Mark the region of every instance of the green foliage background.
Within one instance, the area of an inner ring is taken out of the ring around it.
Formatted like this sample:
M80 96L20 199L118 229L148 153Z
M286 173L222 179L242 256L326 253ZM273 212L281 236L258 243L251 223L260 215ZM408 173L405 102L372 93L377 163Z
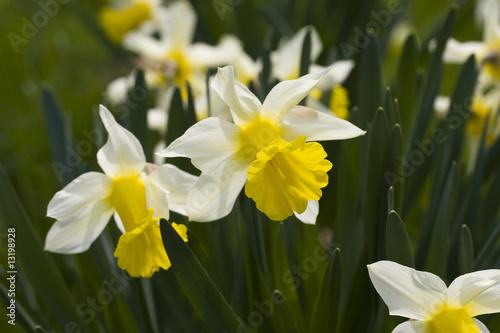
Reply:
M460 274L477 269L500 268L500 236L498 200L500 196L500 143L481 151L472 174L466 173L465 122L451 129L451 118L437 120L431 108L436 94L452 94L452 104L462 105L472 93L477 75L473 58L462 66L442 66L439 53L449 35L461 40L481 40L482 31L474 26L474 1L457 1L458 7L446 1L400 1L402 11L370 38L370 43L352 56L357 65L345 84L352 103L351 121L368 132L365 137L341 142L329 142L324 145L334 166L329 186L325 190L317 226L306 226L291 218L281 224L268 221L245 196L240 197L232 214L223 220L207 224L189 223L190 241L186 244L177 240L168 223L162 223L162 232L173 267L148 279L124 279L112 255L119 233L112 223L87 253L64 256L43 252L43 240L53 221L45 217L48 201L64 184L85 170L98 169L95 157L101 143L97 143L61 183L54 169L54 159L67 157L97 124L95 107L103 101L102 93L111 80L131 72L134 57L106 40L95 21L101 1L70 1L15 53L7 35L12 32L21 35L25 17L29 19L41 8L35 1L0 0L0 161L0 235L15 225L18 267L16 327L6 326L9 331L162 332L235 332L244 327L263 332L390 332L401 319L389 317L387 309L369 282L365 264L386 258L435 273L449 283ZM318 62L325 65L344 57L338 46L344 43L355 46L356 30L375 20L373 14L387 9L395 1L331 1L327 0L223 1L232 8L220 16L212 1L192 0L199 17L195 40L214 44L226 32L241 38L247 51L254 59L274 48L281 37L288 36L309 23L318 28L324 47ZM413 141L429 139L438 128L448 137L413 173L390 188L384 176L388 170L397 174L403 157L420 148ZM95 298L120 276L125 287L90 318L88 298ZM399 47L389 47L389 35L397 22L408 22L415 34ZM0 297L6 302L6 242L0 237ZM493 333L500 330L500 316L481 317ZM296 272L314 258L317 268L303 276ZM427 42L435 37L439 41L434 56L427 51ZM261 313L263 323L252 329L253 312ZM259 307L274 299L272 314ZM184 115L179 102L175 117ZM6 309L2 305L0 315L5 319Z

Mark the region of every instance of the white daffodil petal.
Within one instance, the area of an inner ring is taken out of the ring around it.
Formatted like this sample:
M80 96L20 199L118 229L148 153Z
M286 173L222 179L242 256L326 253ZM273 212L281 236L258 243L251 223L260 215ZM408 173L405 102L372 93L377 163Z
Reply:
M418 320L424 320L431 317L446 301L446 296L447 288L444 282L437 276L427 272L417 271L411 268L389 261L380 261L368 266L369 275L375 288L388 307L391 315L396 315Z
M106 174L114 178L126 177L138 174L144 168L145 162L145 156L143 152L142 147L138 139L130 132L118 124L110 112L104 106L100 105L100 116L108 133L108 140L104 146L97 152L97 159L99 164Z
M197 97L195 101L195 108L197 116L197 119L201 120L210 117L216 117L229 122L233 122L231 111L229 108L219 95L212 87L209 87L209 94L206 93ZM208 104L208 99L210 99L210 114L207 112L209 111Z
M125 233L126 232L121 219L118 213L116 212L114 212L113 217L116 225L119 230L123 233Z
M448 289L448 303L459 308L465 307L471 317L479 315L500 312L500 270L493 269L474 272L460 276L452 282Z
M481 42L467 42L461 43L451 37L447 42L444 52L443 57L443 61L446 63L457 63L457 64L465 62L470 55L475 54L477 55L480 52L485 48L485 44Z
M301 135L306 135L308 141L336 140L347 139L357 137L365 134L366 132L358 128L358 127L347 121L333 116L307 107L297 106L292 109L286 116L283 122L283 136L287 141L291 141Z
M427 332L427 323L423 321L415 321L411 320L413 321L407 321L400 324L391 332L393 333L422 333Z
M149 175L150 182L155 184L155 186L160 187L169 193L168 197L169 209L183 215L187 216L187 199L189 190L191 190L198 179L199 178L186 172L170 164L164 164L159 167Z
M112 188L112 179L108 176L102 173L96 172L89 172L79 176L60 191L56 193L49 203L47 211L47 216L60 220L63 219L67 219L78 214L89 206L94 204L95 202L106 198L110 196Z
M146 191L149 191L148 207L153 207L154 211L153 217L169 219L169 191L158 183L155 179L150 176L156 172L156 170L149 175L145 177L146 181L149 186L146 187Z
M239 161L231 158L229 158L217 165L209 172L203 172L188 195L187 208L189 220L193 221L204 222L213 221L224 217L231 212L238 195L246 182L249 165L245 165Z
M488 43L494 43L500 41L500 26L499 22L500 18L500 4L495 0L487 0L483 6L484 14L484 27L483 36L484 40Z
M192 42L197 20L196 13L189 1L173 1L167 8L160 7L159 13L161 28L162 39L169 41L169 48L180 50L184 49Z
M239 127L233 124L214 117L203 120L190 127L182 136L174 141L164 150L156 154L166 157L186 157L190 158L194 166L203 171L209 171L216 165L220 164L220 162L237 153L238 149L238 139Z
M245 86L235 81L234 76L234 70L232 66L227 66L222 68L219 68L216 76L211 85L229 107L232 111L235 124L242 124L250 122L255 119L255 115L261 110L262 106L257 97Z
M68 219L59 220L54 223L47 234L45 242L45 250L57 253L72 254L86 251L94 240L99 236L105 227L114 211L111 201L106 199L95 202L82 211L77 215L73 216Z
M191 63L201 66L212 67L227 65L232 63L235 58L239 55L240 49L229 39L224 39L214 47L210 45L202 43L196 43L191 45L188 50Z
M327 70L311 74L306 75L295 80L284 81L277 84L269 93L263 103L261 113L262 118L270 119L276 124L280 124L288 112L302 100L319 81L328 73L328 68Z
M148 127L151 129L156 130L162 133L166 132L168 116L166 110L161 108L155 108L153 109L149 109L147 113L147 119Z
M125 35L122 44L126 49L144 57L160 61L164 60L164 58L168 50L168 46L162 41L154 38L148 34L147 35L140 31L132 31Z
M308 224L314 224L316 223L316 219L319 212L319 204L317 200L312 200L308 202L308 205L305 211L301 214L294 212L295 217L298 219L302 222Z
M334 116L334 114L330 109L328 106L324 105L321 101L314 98L308 98L306 101L306 106L313 109L318 111L329 115ZM293 111L293 107L292 110L290 111Z
M343 83L349 75L355 64L355 62L351 60L342 60L334 62L330 67L330 70L326 76L318 83L316 87L324 91L331 89L336 85ZM310 68L309 72L312 73L321 71L327 69L327 67L325 67L313 64Z
M272 76L282 81L285 80L295 79L299 77L300 65L300 58L305 36L309 30L311 33L311 62L315 62L322 50L322 44L319 35L314 27L310 26L307 26L300 29L291 39L280 41L280 44L277 50L271 53L272 71Z
M486 326L480 321L474 318L472 318L472 319L478 328L480 332L481 333L490 333L490 332Z
M107 86L106 91L106 96L109 101L112 105L116 105L125 102L129 88L133 87L134 83L133 76L129 75L130 76L121 77L114 80Z

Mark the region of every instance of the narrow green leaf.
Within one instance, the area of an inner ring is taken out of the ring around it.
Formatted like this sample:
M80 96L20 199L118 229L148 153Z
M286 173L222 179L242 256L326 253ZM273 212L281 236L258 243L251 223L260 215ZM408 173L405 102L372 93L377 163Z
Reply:
M475 270L482 269L486 268L484 264L489 255L491 255L500 236L500 220L496 220L495 227L489 235L481 249L478 254L475 261Z
M244 331L249 331L248 327L237 315L216 286L204 268L172 226L167 221L163 220L160 223L161 233L165 249L169 257L172 264L172 268L176 274L179 284L190 301L195 310L206 325L206 328L213 332L222 332L227 331L231 332Z
M362 128L366 128L368 122L372 120L380 104L380 98L382 90L381 85L381 73L378 46L374 35L369 35L369 43L363 50L360 61L360 66L358 78L357 104L359 108L361 119L360 123Z
M403 222L397 212L391 211L387 219L386 234L386 254L387 260L390 260L406 266L415 268L414 260L409 238Z
M80 156L75 153L77 151L74 145L71 128L71 124L68 117L66 117L49 86L42 89L42 108L45 120L45 127L47 136L50 144L54 159L52 165L59 179L63 185L66 185L83 172L83 164Z
M311 322L309 328L309 333L322 332L328 332L333 333L337 332L340 303L341 271L341 261L340 250L337 248L329 257L327 264L327 268L320 286L318 292Z
M13 298L9 297L9 291L6 286L0 283L0 296L4 301L6 305L2 310L6 310L6 314L2 317L6 321L13 319L15 319L15 323L17 327L23 327L26 331L28 328L32 328L36 326L35 322L33 320L27 312L22 302L20 302L18 297ZM7 308L10 306L11 299L13 299L16 301L15 306L15 313L14 318L10 317L10 309ZM4 273L5 275L5 272L2 268L2 277ZM23 332L20 328L18 332ZM17 295L20 293L16 291Z
M386 168L384 175L385 180L393 189L393 208L389 210L401 211L402 207L404 190L403 186L406 180L402 165L402 160L404 155L403 148L403 135L399 124L395 124L390 134L388 143L386 159Z
M144 299L145 304L147 309L147 313L149 317L149 322L152 328L152 332L159 332L157 312L154 302L153 285L151 280L147 279L141 279L140 281L143 293Z
M461 275L472 272L474 269L474 252L472 236L470 230L467 225L463 224L461 229L459 245L459 267Z
M266 6L259 11L263 18L268 21L270 25L274 27L279 32L281 36L287 37L292 36L293 32L287 20L282 16L280 12L275 9L271 4L267 4Z
M0 225L2 231L14 227L16 231L16 263L14 268L18 273L26 276L38 294L38 298L45 308L52 314L53 318L63 329L72 323L84 332L90 332L89 326L83 321L81 316L77 315L77 304L49 253L44 251L41 241L18 198L2 166L0 166L0 203ZM6 274L11 274L8 269Z
M280 290L285 297L288 305L293 316L293 326L298 332L302 332L306 330L306 325L298 293L304 283L302 276L298 274L296 270L292 270L289 261L286 250L285 236L283 222L279 222L279 225L275 225L276 232L272 250L272 262L269 271L271 287Z
M386 222L386 209L387 205L386 201L389 185L384 177L386 165L386 151L388 146L389 132L387 119L383 109L379 108L376 113L369 131L369 135L368 148L366 160L366 190L364 214L364 218L366 226L365 230L367 237L368 256L368 261L375 261L376 258L382 258L385 246L383 230Z
M274 325L274 332L301 332L295 325L295 318L294 314L286 297L280 290L274 290L270 296L271 300L265 300L271 310L266 313L266 308L262 306L264 302L261 303L259 309L265 315L270 315Z
M259 75L259 96L261 101L263 101L271 89L270 84L271 63L270 58L270 47L265 45L262 50L261 54L262 64L262 69Z
M394 189L392 186L389 188L387 201L388 201L388 216L391 212L391 211L395 210L394 199Z
M423 138L425 133L433 111L433 105L441 83L443 68L442 59L442 55L448 39L450 36L455 22L456 8L452 8L441 30L437 41L437 45L433 52L426 71L427 75L426 85L424 89L423 96L413 123L414 124L411 131L410 139L407 143L406 153L411 152L414 144L414 140Z
M128 118L130 131L135 135L140 142L148 160L151 160L151 156L149 146L149 133L147 121L147 114L149 106L148 99L148 92L143 71L139 69L136 74L135 83L132 89L129 90L125 106L128 113Z
M197 122L197 117L195 107L194 99L192 89L189 83L187 83L188 99L187 108L187 112L185 112L185 119L184 124L185 130L186 130Z
M417 39L414 34L410 34L406 40L403 50L401 54L398 67L396 84L394 87L393 92L398 100L401 113L401 119L400 123L405 133L405 138L406 140L415 109L415 100L417 89L417 79L416 74L418 63L418 59L419 49L417 43Z
M381 107L385 110L388 119L389 125L392 127L396 122L396 118L395 111L393 105L393 100L390 87L386 87L386 89L384 93Z
M303 76L309 73L309 69L311 61L311 29L308 29L304 38L302 46L301 55L300 61L299 76Z
M171 143L184 134L185 130L185 119L184 108L181 95L180 89L176 87L171 100L167 125L167 129L165 134L165 138L166 146L170 145ZM178 167L183 170L187 170L187 162L185 158L166 158L166 162L174 165Z
M431 221L432 228L429 233L421 235L421 239L426 238L430 240L428 247L428 250L426 264L426 270L434 273L444 279L447 268L447 257L450 249L449 210L453 186L456 167L456 163L454 161L450 167L447 180L440 199L439 208L435 217L428 217L428 220ZM419 247L424 246L423 243L419 243ZM424 230L423 233L430 229Z
M180 89L176 87L173 94L170 106L167 126L167 130L165 136L166 145L168 146L170 144L176 139L183 135L185 131L184 124L184 109Z

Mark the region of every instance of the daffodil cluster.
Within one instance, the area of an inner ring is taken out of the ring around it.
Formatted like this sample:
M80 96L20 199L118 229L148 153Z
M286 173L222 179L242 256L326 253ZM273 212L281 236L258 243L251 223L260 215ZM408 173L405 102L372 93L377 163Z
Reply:
M493 0L483 0L477 3L477 19L483 26L483 41L460 42L452 38L448 40L443 56L444 63L457 64L464 63L470 56L474 55L480 71L473 98L470 105L471 116L468 120L467 125L470 166L475 159L479 148L479 141L489 117L489 124L486 130L486 144L490 145L500 136L500 116L499 112L500 104L500 2ZM449 98L439 97L436 106L437 111L447 112L449 105Z
M328 68L315 63L322 48L320 37L312 26L305 27L290 39L283 39L271 54L271 80L283 81L274 86L262 103L248 88L259 84L260 60L255 61L244 52L242 43L235 36L225 35L216 46L192 42L197 19L190 2L181 0L164 5L158 0L116 0L102 7L98 20L109 40L136 54L136 65L144 71L147 87L156 90L155 105L147 112L150 129L164 131L174 89L179 89L183 100L188 100L188 84L200 121L157 155L164 157L187 156L201 172L199 179L169 164L155 165L147 163L139 141L127 130L118 124L107 109L101 105L100 116L110 137L96 157L104 173L90 172L80 176L55 195L49 204L47 215L56 219L46 238L46 250L59 253L77 253L85 251L100 234L112 215L122 233L114 253L120 267L133 276L149 277L161 268L168 269L171 263L164 249L159 229L159 219L169 219L169 209L187 216L191 220L200 222L217 220L229 214L242 189L271 220L283 220L294 214L305 223L315 223L323 188L328 184L328 172L332 166L323 147L315 141L355 138L366 133L347 121L349 102L346 90L341 85L355 64L352 60L337 61ZM124 101L128 90L132 87L135 74L131 73L128 77L120 78L111 83L107 91L107 99L112 107ZM310 74L299 78L300 51L308 32L312 40ZM187 227L171 223L181 237L187 242ZM207 79L208 69L223 65L231 65L219 69L216 76ZM307 106L296 106L309 94ZM330 102L323 105L325 91Z
M253 60L244 50L242 41L232 35L223 35L218 44L214 46L202 43L192 43L197 20L197 15L189 2L184 0L175 1L167 5L155 0L116 0L111 5L107 5L102 8L99 22L110 39L137 56L136 65L145 72L147 86L157 91L154 106L148 111L148 121L150 127L161 132L165 132L170 104L175 87L180 88L182 97L186 101L188 92L187 83L191 88L192 96L195 102L198 121L213 115L231 122L231 113L228 107L214 90L206 83L208 70L215 67L229 65L233 66L236 80L248 87L259 85L259 73L262 68L262 59ZM281 38L277 49L270 53L271 67L271 80L286 80L297 79L299 75L301 50L307 33L311 34L311 53L309 73L319 72L328 68L315 63L322 50L321 38L313 26L308 26L301 29L291 38ZM307 100L307 106L344 119L348 117L350 103L347 90L341 85L354 66L353 60L340 60L330 64L331 70L315 87ZM117 105L124 102L128 91L134 83L134 70L129 76L115 79L107 88L107 97L112 104Z

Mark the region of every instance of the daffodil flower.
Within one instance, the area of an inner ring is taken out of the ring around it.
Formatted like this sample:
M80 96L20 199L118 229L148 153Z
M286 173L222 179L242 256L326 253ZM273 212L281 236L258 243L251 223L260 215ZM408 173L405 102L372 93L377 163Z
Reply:
M482 333L489 332L485 325L473 317L480 315L500 312L500 270L495 269L479 271L459 276L448 286L437 276L427 272L420 271L389 261L380 261L368 266L369 275L374 286L388 307L391 315L406 317L411 319L399 325L391 332L398 333Z
M448 40L443 56L444 63L463 63L470 55L475 55L477 61L485 72L497 79L500 79L500 4L494 0L485 0L480 11L484 11L484 20L483 41L478 41L460 42L452 38Z
M500 106L500 81L496 79L487 73L481 72L479 76L471 102L470 107L471 114L467 121L466 127L467 159L467 167L469 172L473 171L481 144L481 138L483 131L486 130L485 135L485 145L492 146L500 136L500 113L497 111ZM438 116L442 119L447 114L450 108L450 98L447 96L437 96L434 106ZM486 129L487 119L489 119L488 126Z
M235 82L233 68L229 66L219 69L212 86L231 109L234 124L214 117L202 120L187 130L185 134L173 142L159 154L166 157L184 156L190 158L195 167L203 172L188 196L187 208L189 220L202 221L212 221L226 216L232 209L238 195L245 184L245 193L256 202L257 208L266 214L271 220L282 220L295 213L305 223L315 223L321 190L328 182L327 172L331 167L331 163L325 160L326 154L321 145L315 141L353 138L366 133L348 122L306 107L295 107L325 75L327 71L306 75L296 80L284 81L276 85L268 95L263 103L241 83Z
M478 2L476 13L481 13L481 15L476 15L476 19L480 18L484 20L483 41L459 42L451 37L448 41L443 56L444 63L464 63L469 56L474 55L480 67L480 72L471 105L471 116L467 122L468 168L470 171L474 167L477 155L480 145L480 140L487 118L491 116L489 126L486 130L486 142L489 146L496 141L500 133L500 115L497 110L500 106L500 4L494 0L486 0Z
M107 109L101 105L100 116L109 135L107 143L98 151L97 161L105 173L89 172L81 175L56 194L49 203L47 215L57 220L49 230L45 243L45 250L53 252L71 254L86 251L103 230L113 214L117 214L116 220L124 234L120 238L114 254L118 259L118 265L134 277L149 277L160 268L167 269L171 266L163 245L159 229L159 218L169 218L169 209L186 215L186 201L188 189L193 186L197 178L170 165L155 166L147 165L140 143L134 135L119 125ZM187 241L186 226L171 223L182 238Z
M126 35L123 42L124 47L141 56L140 64L148 73L150 77L156 76L157 85L164 85L168 87L175 85L182 88L184 98L188 96L185 87L188 81L195 94L205 91L206 85L205 81L207 68L227 64L233 59L236 52L233 41L227 40L214 47L203 43L192 43L197 20L196 14L189 1L176 1L161 11L161 24L159 28L159 38L152 35L149 31L137 30ZM150 78L151 83L156 80Z
M116 44L120 44L127 33L139 27L146 22L152 20L157 20L157 14L159 10L160 1L156 0L123 0L121 1L115 1L110 5L106 5L100 10L98 19L99 23L110 40Z
M329 67L321 66L315 63L322 50L321 38L313 26L307 26L300 29L290 40L282 40L276 51L271 53L271 76L281 80L286 80L297 79L299 75L302 49L304 40L307 32L311 32L311 64L309 68L309 73L314 73L326 70ZM336 116L342 119L347 119L348 115L349 102L347 91L342 85L354 66L354 62L350 60L342 60L331 63L329 72L318 83L312 91L307 101L307 106L326 113L332 113ZM320 102L322 97L325 92L329 93L327 106Z

